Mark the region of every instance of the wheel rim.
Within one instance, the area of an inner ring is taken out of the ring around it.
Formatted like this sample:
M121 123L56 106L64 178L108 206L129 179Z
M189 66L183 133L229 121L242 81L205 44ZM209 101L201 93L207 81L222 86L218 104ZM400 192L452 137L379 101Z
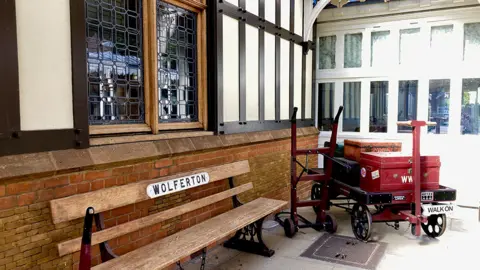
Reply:
M427 218L427 223L425 224L421 224L423 230L427 235L428 236L434 238L441 236L445 231L446 227L446 216L445 214L441 214L439 215L432 215Z
M355 205L352 210L351 218L352 228L353 232L357 239L364 241L367 241L370 236L371 232L372 222L372 217L370 212L367 206L358 204Z

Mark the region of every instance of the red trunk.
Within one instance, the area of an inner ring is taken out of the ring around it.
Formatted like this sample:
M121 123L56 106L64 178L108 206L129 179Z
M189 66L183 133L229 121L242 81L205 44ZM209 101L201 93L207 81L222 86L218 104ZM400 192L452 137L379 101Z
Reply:
M361 170L360 188L365 191L369 192L400 191L409 190L414 191L414 181L412 163L412 156L402 153L393 152L389 153L362 153L360 162ZM421 189L439 189L440 156L422 156L420 159L420 169Z

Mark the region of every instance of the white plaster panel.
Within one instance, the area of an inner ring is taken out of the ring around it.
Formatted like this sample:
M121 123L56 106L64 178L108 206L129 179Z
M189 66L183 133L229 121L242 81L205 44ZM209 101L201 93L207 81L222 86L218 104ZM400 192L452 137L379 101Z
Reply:
M59 0L45 0L41 1L21 0L16 0L17 35L19 75L20 116L21 130L35 130L66 129L73 128L72 79L70 20L69 1Z
M295 17L294 19L295 23L294 28L294 32L298 35L302 36L303 28L303 1L301 0L295 0Z
M275 24L276 14L276 0L265 0L265 19L270 22Z
M289 119L289 78L290 70L289 55L290 42L284 39L281 39L280 46L280 119Z
M238 0L226 0L226 2L228 2L237 6L238 6Z
M255 121L259 120L258 115L259 115L258 96L258 75L259 77L258 70L258 29L249 25L246 25L246 45L246 121Z
M298 108L299 111L303 110L302 109L301 95L302 83L302 47L299 45L295 44L294 47L294 101L294 106Z
M306 72L305 93L305 119L309 119L312 118L312 110L311 112L312 106L312 52L310 49L306 57Z
M259 12L259 0L246 0L246 10L249 12L258 16Z
M265 120L275 120L275 36L271 34L265 32L265 39L264 46L265 50L264 54L265 58L265 62L264 83L265 83L264 90L264 99L265 103L264 105L265 113L264 111Z
M281 0L281 27L286 29L289 30L290 30L290 0Z
M223 112L224 122L239 121L239 28L238 21L223 14Z

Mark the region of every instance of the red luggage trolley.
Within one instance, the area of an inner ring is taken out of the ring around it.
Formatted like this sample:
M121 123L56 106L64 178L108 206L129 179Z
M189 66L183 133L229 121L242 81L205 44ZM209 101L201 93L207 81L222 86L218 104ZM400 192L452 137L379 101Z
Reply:
M277 214L275 218L284 228L286 237L293 237L300 228L310 227L319 230L324 230L331 233L337 232L337 223L335 217L327 212L330 206L329 195L329 182L331 181L332 169L332 163L335 150L338 124L340 115L343 110L343 106L341 106L338 111L332 125L332 132L329 147L310 149L297 149L296 144L296 115L298 110L295 106L291 119L291 193L290 212L282 212ZM317 182L319 186L318 191L319 197L311 200L301 201L297 196L297 184L302 181L313 181ZM314 172L308 169L308 155L311 154L317 155L320 154L324 156L328 159L325 170L319 169ZM315 222L311 222L297 213L298 207L315 207L317 216ZM306 155L306 162L305 166L297 161L297 156ZM301 174L297 177L297 164L302 168ZM279 217L284 214L290 215L282 221ZM299 221L303 222L300 225Z
M383 180L378 171L371 167L371 163L365 164L339 157L334 157L337 139L337 131L338 123L343 107L340 107L333 122L331 137L328 147L309 149L296 149L296 118L297 108L295 108L291 120L291 207L290 212L282 212L276 215L276 219L283 227L287 237L293 237L300 228L311 227L317 230L324 230L331 233L336 232L337 224L334 216L327 212L333 206L344 208L350 213L352 230L357 239L368 242L372 229L372 222L395 222L391 226L398 230L400 221L408 221L411 225L411 233L419 237L421 233L420 227L429 236L434 238L443 235L447 225L446 213L453 211L453 205L448 203L456 200L456 190L431 181L431 177L438 179L439 159L437 167L435 157L420 157L420 128L429 125L436 125L435 123L415 120L397 123L399 125L412 127L413 147L412 155L407 156L394 152L383 154L370 154L370 160L380 159L380 165L382 156L393 157L398 160L407 159L407 165L403 162L394 162L389 165L389 169L402 169L408 172L409 176L404 178L393 175L397 180L405 182L389 186L386 190L378 187L361 181ZM317 182L312 186L311 200L305 201L300 201L296 192L297 184L301 181L312 181ZM308 168L308 158L309 154L322 155L325 159L325 169ZM310 222L297 213L297 208L312 206L317 215L315 222ZM296 160L299 155L306 155L306 162L305 166ZM433 167L433 171L421 174L425 167ZM303 169L297 177L297 164ZM282 221L280 217L283 213L290 215ZM368 178L365 167L370 167ZM340 202L333 203L339 199L348 203ZM422 175L426 180L422 182ZM370 211L375 208L375 213Z
M377 222L394 222L391 226L398 230L400 221L408 221L411 225L411 233L416 236L420 236L421 232L420 228L430 237L434 238L442 235L445 231L447 224L446 213L453 212L453 205L449 203L456 200L456 190L438 184L430 179L439 177L439 157L420 157L420 137L421 127L436 124L432 122L412 120L414 121L398 122L399 125L412 127L413 147L412 155L406 156L397 152L383 153L363 153L360 162L360 175L351 175L351 177L358 177L357 186L344 179L332 179L330 185L331 205L343 208L350 212L352 230L357 239L368 242L372 229L372 223ZM355 201L351 209L349 203L332 203L338 199ZM388 173L380 173L378 168L385 164L389 169ZM312 199L322 194L314 194L316 190L315 185L312 189ZM399 177L398 171L405 171L408 175ZM372 160L377 161L378 167L374 167ZM374 206L375 210L372 214L370 206ZM380 183L385 183L384 187L380 188Z

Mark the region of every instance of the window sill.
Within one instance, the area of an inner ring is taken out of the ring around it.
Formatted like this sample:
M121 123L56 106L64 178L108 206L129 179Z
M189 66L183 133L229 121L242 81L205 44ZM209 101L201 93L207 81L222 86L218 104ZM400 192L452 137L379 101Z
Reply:
M169 139L184 138L189 138L196 137L213 135L215 133L208 131L193 131L189 132L178 132L153 135L152 134L136 135L113 136L109 137L94 138L90 138L90 146L98 146L105 145L126 143L139 142L153 141Z

